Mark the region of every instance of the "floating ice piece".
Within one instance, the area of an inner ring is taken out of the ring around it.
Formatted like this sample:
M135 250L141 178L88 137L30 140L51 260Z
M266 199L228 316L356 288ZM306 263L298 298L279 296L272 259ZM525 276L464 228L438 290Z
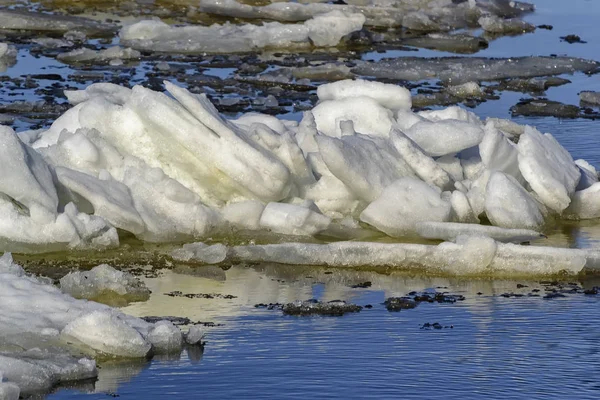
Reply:
M395 85L357 79L355 80L345 80L327 84L320 85L317 90L317 95L320 101L331 100L336 100L360 97L369 97L375 100L382 106L391 110L405 110L410 111L411 107L411 98L410 91L403 87ZM364 134L369 132L360 132Z
M380 78L415 81L436 78L454 85L472 81L491 81L519 77L532 77L558 75L566 73L583 72L589 72L598 68L600 63L589 60L567 57L540 57L490 58L473 57L465 58L448 57L434 58L408 57L397 57L399 58L379 60L375 63L363 61L358 63L351 71L358 75Z
M402 176L413 176L414 173L389 142L380 138L373 138L363 135L344 136L341 140L322 135L316 137L323 160L333 175L345 184L356 197L366 202L370 202L376 199L386 187Z
M593 251L497 243L493 239L484 237L467 237L461 236L456 243L444 242L436 246L419 244L358 242L339 242L328 244L291 243L264 245L235 246L230 249L230 258L231 262L274 263L297 265L320 265L332 267L388 267L422 269L454 274L539 275L555 274L561 272L577 275L584 267L597 269L600 264L600 253Z
M516 34L534 31L536 26L517 18L513 18L505 19L494 16L485 16L478 19L479 25L487 32L497 34Z
M16 388L18 393L25 396L46 392L59 383L67 383L71 381L84 380L97 377L96 361L84 358L77 359L68 355L37 348L17 353L11 353L0 355L0 368L4 373L4 377L10 382L0 383L0 396L2 395L2 386L9 385L10 389L9 393L14 393ZM18 397L1 397L3 399L18 399Z
M199 326L197 325L191 325L187 333L185 335L185 342L190 345L201 345L202 343L202 339L204 338L205 334L204 330Z
M384 189L380 196L367 207L360 215L360 220L369 224L381 231L393 237L400 237L413 232L416 223L424 221L449 221L451 214L451 204L441 198L441 190L415 178L406 177L398 180Z
M138 235L141 239L156 242L172 241L206 236L221 224L221 218L217 211L202 204L198 196L177 181L165 175L160 168L149 168L145 163L127 159L123 174L123 183L127 185L131 193L134 206L144 222L145 231Z
M183 343L183 336L180 330L170 321L163 320L156 322L148 334L147 339L152 343L154 354L161 354L180 353Z
M0 11L0 29L9 30L64 33L71 30L76 30L84 32L89 35L105 35L114 33L116 26L97 22L93 20L81 17L67 16L54 13L52 14L47 14L39 12L32 12L21 10L12 10L4 9Z
M206 264L217 264L225 260L227 253L227 248L224 244L207 245L200 242L184 244L182 248L177 249L171 252L171 256L176 260L187 262L191 260L199 261Z
M260 227L259 221L265 206L261 202L253 200L233 203L231 203L225 206L221 211L224 219L234 226L243 229L258 230Z
M9 45L5 43L0 42L0 72L6 71L8 67L10 67L16 64L18 51L15 46Z
M65 90L64 93L68 100L73 106L93 98L91 97L101 97L105 98L111 103L123 105L128 100L132 93L131 89L115 84L104 82L94 83L88 86L83 90Z
M96 62L108 61L118 59L123 60L138 59L142 56L139 51L128 48L124 48L117 46L97 51L86 48L82 48L59 54L57 57L58 60L67 63L73 63Z
M234 0L201 0L199 10L207 13L245 19L267 19L290 22L305 21L320 15L333 12L355 14L359 13L365 15L365 25L385 27L400 26L404 12L396 7L368 7L343 4L317 3L304 4L292 2L272 3L265 6L253 6L240 3Z
M150 292L144 283L129 273L117 270L107 264L103 264L93 268L89 271L77 271L71 272L60 279L60 287L62 291L76 298L92 299L96 299L102 296L122 296L131 301L143 301L148 299Z
M448 86L446 89L447 92L454 96L462 99L472 97L479 97L483 95L483 92L480 86L475 82L468 82L460 85Z
M426 121L418 122L405 131L406 135L419 145L429 156L441 156L456 153L479 144L483 138L484 132L479 126L463 121L448 119L436 122Z
M116 315L109 311L93 311L73 320L67 324L61 333L62 338L66 340L75 340L89 347L102 354L131 358L146 357L149 353L152 347L151 343L145 339L139 332Z
M506 228L531 228L535 229L541 227L544 223L544 218L537 203L519 183L514 177L500 172L493 172L487 184L485 195L485 211L488 218L493 225Z
M393 113L388 109L382 106L379 101L370 97L361 96L363 97L342 98L337 100L326 100L321 102L314 107L312 111L316 124L318 130L323 134L334 137L341 137L342 133L340 125L340 122L345 120L352 121L354 125L354 129L359 133L371 136L384 137L388 137L393 123Z
M579 169L566 149L559 144L551 134L542 134L534 128L526 126L524 134L520 136L517 148L519 153L518 158L520 171L533 190L547 207L560 214L569 204L577 186L581 176Z
M462 33L453 33L437 32L435 33L430 33L424 36L412 38L403 39L401 44L418 47L463 54L470 54L478 52L488 47L487 39Z
M162 22L151 20L141 21L123 28L120 32L121 43L138 50L184 53L224 53L245 52L263 48L292 48L300 46L306 47L312 44L319 46L333 46L338 44L342 37L350 33L361 29L366 18L361 14L346 14L336 10L326 14L321 14L301 24L282 24L277 22L265 23L261 26L249 24L245 25L217 24L207 27L199 26L172 27Z
M540 233L532 230L522 229L509 229L486 225L444 222L421 222L416 224L416 232L422 237L430 239L438 239L450 241L454 241L460 236L483 236L488 237L500 242L504 242L521 243L546 237Z
M314 235L328 228L331 222L330 218L312 210L306 207L292 204L270 202L265 208L262 214L259 222L261 227L268 229L276 233L295 235Z
M580 100L581 102L595 105L600 105L600 92L587 91L583 91L578 95L580 96Z

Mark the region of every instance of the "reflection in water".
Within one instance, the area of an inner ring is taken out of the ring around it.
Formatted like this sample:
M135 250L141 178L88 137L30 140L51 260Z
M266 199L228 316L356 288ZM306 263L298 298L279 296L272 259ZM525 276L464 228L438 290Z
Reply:
M294 399L299 398L428 398L433 396L446 399L486 398L585 398L594 395L600 345L600 335L594 323L600 297L577 294L550 300L541 298L550 284L533 281L521 281L418 276L405 273L268 265L254 267L236 266L220 273L214 270L187 270L190 274L167 272L160 278L145 278L153 292L149 302L127 306L124 311L140 315L176 315L202 321L212 320L224 325L207 329L206 350L186 349L178 360L156 359L150 364L115 366L102 364L101 376L95 390L151 399L173 397L190 398L199 393L211 399L252 398ZM253 308L256 303L285 302L312 297L324 300L341 299L374 307L345 317L322 317L304 318L283 316L280 311ZM403 295L428 288L465 295L465 301L449 304L421 304L415 309L389 313L381 303L386 297ZM210 293L235 295L233 299L169 297L163 294L175 290L185 293ZM50 396L56 399L82 396L75 391L61 391ZM429 321L454 328L425 330L419 328ZM369 289L354 289L349 286L366 281L373 283ZM517 294L524 297L502 297L503 292ZM594 283L583 276L582 284L586 287Z

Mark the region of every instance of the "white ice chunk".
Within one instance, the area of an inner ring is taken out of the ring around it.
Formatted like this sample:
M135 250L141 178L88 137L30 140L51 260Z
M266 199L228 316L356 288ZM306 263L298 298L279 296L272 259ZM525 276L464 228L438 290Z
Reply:
M0 369L4 370L4 375L9 384L17 386L19 393L25 397L47 391L60 382L65 382L94 378L97 374L95 361L83 358L77 359L65 354L59 354L37 348L22 352L0 355ZM15 392L14 386L10 386L9 394ZM2 387L7 383L0 383L0 396L2 392Z
M344 98L337 100L326 100L319 103L312 110L318 131L328 136L337 137L342 137L340 125L341 121L349 120L353 122L355 130L360 133L371 136L388 137L393 121L393 112L379 104L379 102L370 97L360 97Z
M463 191L456 190L451 193L450 201L452 208L452 212L453 220L464 223L479 223L478 215L473 210L467 196Z
M250 112L245 114L244 114L234 120L231 120L231 122L238 126L243 127L247 130L255 123L260 123L265 125L276 132L281 134L287 131L287 128L282 121L275 117L271 115L254 112Z
M422 180L443 190L452 188L452 179L447 172L430 157L424 153L418 145L405 135L399 129L393 129L390 133L390 140L394 147L402 157Z
M261 216L260 221L261 227L265 228L277 233L296 235L314 235L328 228L331 222L330 218L305 207L291 204L270 202L265 208Z
M144 222L135 208L133 202L129 189L123 184L109 177L104 180L99 179L89 175L65 168L57 167L56 173L59 180L64 186L88 200L94 206L94 214L104 218L116 227L123 229L135 234L139 234L145 231L145 227Z
M481 159L487 169L503 172L512 176L520 182L524 182L523 178L519 169L518 158L518 153L517 146L504 135L496 129L492 121L488 121L484 128L485 134L479 146L479 151Z
M504 242L520 243L538 239L545 237L540 233L532 230L522 229L509 229L486 225L445 222L421 222L416 225L417 233L424 238L454 241L461 235L474 236L483 236L491 238L497 241Z
M171 321L157 321L148 334L147 338L152 344L155 354L174 353L178 353L181 349L183 342L183 336L181 330L176 327Z
M482 129L477 125L468 122L451 119L436 122L426 121L418 122L412 126L405 133L423 149L429 156L441 156L456 153L468 148L478 145L481 141L484 134Z
M453 181L457 182L461 181L465 179L462 165L461 164L461 160L457 157L453 155L447 155L436 159L437 164L445 171L447 172Z
M544 218L537 203L531 196L519 183L514 177L500 172L493 172L490 177L487 186L485 197L485 211L488 218L492 224L498 226L506 228L530 228L534 229L538 228L544 224Z
M41 156L28 146L22 143L13 130L6 126L0 126L0 164L2 169L0 175L0 194L3 193L30 209L34 207L46 209L49 213L56 214L58 203L58 196L53 181L51 170Z
M581 174L581 178L576 189L578 191L583 190L588 188L598 181L598 174L594 166L582 159L574 160L579 169Z
M259 221L265 206L261 202L253 200L248 201L238 202L227 204L221 211L224 219L237 228L254 230L258 230L260 227Z
M368 97L374 99L382 106L391 110L403 110L410 111L412 105L410 91L403 87L391 84L387 84L379 82L358 79L354 80L343 80L318 86L317 94L320 101L333 100L361 97Z
M321 47L336 46L344 36L361 29L366 19L364 15L359 13L345 13L338 10L323 14L318 15L311 19L306 21L305 24L309 31L308 37L314 45Z
M429 110L417 112L419 116L431 121L436 122L448 120L457 120L470 123L476 125L480 126L482 125L481 121L477 115L472 112L460 107L456 106L451 106L446 108L437 110Z
M166 176L160 168L148 168L146 164L140 161L128 159L124 172L123 183L127 185L132 196L134 206L144 222L145 231L137 235L144 240L158 242L203 237L209 234L222 223L218 212L203 205L197 195L177 181Z
M59 251L69 249L100 249L118 246L119 240L117 230L100 217L79 212L73 203L69 203L65 208L64 212L48 219L41 220L33 216L24 215L14 204L0 196L0 250L9 250L27 253Z
M80 48L64 53L58 54L57 59L60 61L67 63L96 62L115 60L123 60L138 59L142 56L139 51L128 48L123 48L119 46L114 46L109 48L100 50L94 50L86 48Z
M422 269L458 274L518 274L541 275L563 272L577 274L585 267L597 268L600 264L599 253L592 251L497 243L493 239L484 237L462 237L455 243L445 242L436 246L417 244L396 243L340 242L324 244L291 243L264 245L236 246L231 248L231 262L241 261L254 263L267 262L296 265L321 265L333 267L376 267L380 266Z
M145 300L149 297L150 292L144 283L130 273L117 270L107 264L103 264L95 267L88 271L77 271L71 272L60 279L60 287L63 292L67 293L76 298L94 299L102 295L111 295L126 296L140 301Z
M122 28L119 34L122 44L141 50L187 53L222 53L245 52L267 47L280 48L292 47L300 45L306 47L312 44L319 46L333 46L338 44L342 37L354 31L360 30L365 20L364 15L357 13L345 13L338 11L332 11L315 17L303 23L295 24L283 24L276 22L268 22L261 25L246 24L240 25L226 24L222 25L216 24L209 26L190 25L181 27L170 26L160 21L150 20L141 21Z
M197 325L191 325L187 333L185 335L185 342L190 345L198 345L202 343L202 339L204 338L205 334L204 330L199 326Z
M84 315L68 323L61 332L61 336L66 340L75 340L83 344L100 353L116 356L137 358L135 357L145 357L150 351L152 347L151 343L145 339L138 331L129 325L115 314L109 311L95 311Z
M18 400L20 395L20 389L18 385L14 383L8 382L0 382L0 399L5 400Z
M227 248L224 244L207 245L201 242L192 243L184 244L182 248L177 249L170 253L174 259L187 262L191 260L195 260L207 264L217 264L225 260L227 253Z
M551 134L542 134L534 128L526 126L524 134L520 136L519 142L517 147L519 152L518 158L520 171L533 190L537 194L544 205L560 214L569 204L580 179L581 174L568 151L561 146Z
M316 137L323 160L333 175L345 184L356 197L367 202L375 200L385 188L397 179L404 176L413 176L414 172L402 158L388 140L380 138L372 138L365 135L344 136L341 140L321 135Z
M563 217L567 219L580 220L600 218L600 183L594 183L593 185L583 190L575 192L569 205L564 211Z
M401 237L413 231L417 222L428 221L449 221L451 214L451 204L441 199L441 192L439 188L433 187L424 182L414 178L405 177L398 180L389 186L382 192L381 196L371 203L360 215L360 220L369 224L390 236Z

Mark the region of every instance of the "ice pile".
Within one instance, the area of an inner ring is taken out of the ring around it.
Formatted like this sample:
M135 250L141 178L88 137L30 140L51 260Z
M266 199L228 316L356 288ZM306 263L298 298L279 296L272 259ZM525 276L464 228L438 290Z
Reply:
M153 354L177 351L181 350L183 338L181 331L170 322L162 321L152 324L135 317L126 315L108 306L84 300L77 300L38 278L26 275L21 267L13 263L9 253L5 253L0 259L0 352L0 376L8 382L0 382L0 392L9 393L16 384L24 395L48 390L57 383L95 377L97 373L94 359L69 356L82 351L92 357L103 355L114 357L147 357Z
M106 264L102 264L93 268L89 271L75 271L68 274L60 279L60 287L62 291L76 298L90 299L95 300L104 297L122 297L130 301L143 301L149 298L150 292L144 283L129 273L117 270Z
M237 230L261 231L294 236L326 235L335 238L360 238L373 229L394 237L421 235L428 238L449 239L462 235L487 236L509 241L540 236L537 232L495 230L474 225L484 220L499 228L538 231L559 218L588 219L600 217L600 207L595 199L600 186L595 168L583 160L576 160L549 134L543 134L534 128L499 119L480 120L475 114L458 107L412 113L410 91L398 86L361 80L345 80L318 87L319 103L298 123L252 112L230 121L223 118L204 95L195 95L166 81L168 95L137 86L132 89L104 83L65 93L74 107L58 118L48 130L15 133L9 128L0 129L0 158L5 172L0 178L0 237L3 248L44 250L59 247L101 247L119 243L115 228L127 231L146 241L190 240ZM207 258L222 257L222 250L188 249L183 258L203 253Z
M358 13L346 13L336 10L314 16L301 24L282 24L278 22L265 23L259 26L250 24L240 25L226 24L222 25L216 24L207 27L194 25L179 27L171 26L158 20L149 20L141 21L125 27L119 33L121 43L138 50L184 53L225 53L246 52L264 48L289 48L306 47L312 45L322 47L337 45L344 36L361 29L365 21L365 15Z

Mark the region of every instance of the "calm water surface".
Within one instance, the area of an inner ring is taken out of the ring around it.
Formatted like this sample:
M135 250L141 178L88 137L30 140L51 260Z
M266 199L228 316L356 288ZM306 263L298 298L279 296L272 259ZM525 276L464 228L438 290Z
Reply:
M451 399L480 398L597 398L600 385L600 332L597 321L600 296L573 294L550 300L537 297L504 298L503 293L544 294L546 286L534 281L465 280L337 270L266 266L261 268L234 267L217 277L212 270L194 272L211 278L169 272L161 278L146 280L154 295L147 303L131 305L125 311L140 315L176 315L222 323L221 327L207 328L207 344L203 355L185 353L173 360L156 360L143 366L103 367L95 389L131 398L191 398L232 399L366 398ZM343 298L361 305L371 304L374 308L341 317L284 317L280 311L253 308L259 302L281 302L313 298L328 300ZM466 300L451 304L421 304L415 309L389 313L382 304L385 298L427 288L463 294ZM238 295L235 299L190 299L165 296L172 289L187 293L217 293ZM49 397L55 399L82 398L81 391L64 390ZM421 329L426 322L437 322L449 328L438 330ZM349 286L367 280L373 282L370 289L353 289ZM106 398L106 393L95 393L85 398ZM583 286L593 286L596 282L584 281Z

